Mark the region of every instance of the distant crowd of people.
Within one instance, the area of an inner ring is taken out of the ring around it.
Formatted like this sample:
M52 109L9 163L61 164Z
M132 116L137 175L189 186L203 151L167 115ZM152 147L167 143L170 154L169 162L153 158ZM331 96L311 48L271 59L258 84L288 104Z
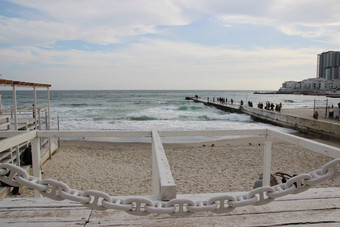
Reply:
M282 107L282 103L277 104L269 103L271 102L266 102L265 106L262 102L259 102L257 106L260 109L264 109L274 111L274 110L280 112ZM228 98L218 97L217 96L216 100L214 96L211 101L215 103L215 101L218 103L224 104L228 104ZM253 105L252 101L248 101L248 106L253 107ZM230 104L233 105L234 103L234 101L231 97L229 105ZM241 107L244 104L242 99L240 102ZM210 98L208 96L207 98L207 102L210 102Z
M266 101L265 107L263 103L259 102L258 104L258 108L261 109L265 108L263 109L274 111L274 107L275 107L275 111L276 111L280 112L282 107L282 103L274 105L273 103L267 102Z
M268 101L264 103L260 102L257 104L257 108L271 111L275 111L280 112L282 108L282 103L276 104ZM207 97L207 101L208 103L211 101L214 103L219 103L225 105L233 105L235 102L232 98L228 99L229 98L220 97L214 98L216 97L212 97L212 101L209 97ZM339 112L340 106L340 101L338 104L338 108L336 113L334 113L334 106L332 105L326 107L325 119L326 117L327 113L329 118L339 118L340 121L340 117ZM314 111L313 116L314 119L318 119L319 115L318 111ZM253 103L252 101L248 101L248 105L249 107L253 107ZM244 104L242 99L241 101L240 99L239 105L241 106ZM198 95L195 95L195 98L199 99Z
M228 104L228 98L218 97L216 98L216 102L223 104ZM234 100L232 99L230 99L230 104L232 105L234 104ZM207 102L211 101L210 100L209 96L208 98L207 96ZM212 102L215 102L215 98L214 96ZM243 105L243 101L241 99L241 105Z

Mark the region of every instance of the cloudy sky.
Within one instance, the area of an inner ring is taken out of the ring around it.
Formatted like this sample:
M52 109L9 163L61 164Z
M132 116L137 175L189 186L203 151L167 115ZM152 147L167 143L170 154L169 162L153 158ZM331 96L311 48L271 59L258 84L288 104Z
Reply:
M264 90L276 90L286 80L300 80L316 76L316 66L317 54L329 50L340 50L340 0L195 0L123 0L14 0L10 1L0 0L0 72L5 79L52 84L52 89L213 89L230 90L235 89Z

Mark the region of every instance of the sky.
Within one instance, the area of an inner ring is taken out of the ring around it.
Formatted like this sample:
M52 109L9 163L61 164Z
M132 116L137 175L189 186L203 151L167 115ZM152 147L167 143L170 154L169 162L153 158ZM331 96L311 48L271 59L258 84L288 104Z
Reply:
M316 77L317 55L328 50L340 51L340 0L334 0L155 0L14 0L10 1L0 0L0 71L2 79L51 84L54 90L95 90L99 89L114 90L146 89L207 90L278 90L284 81L296 81Z

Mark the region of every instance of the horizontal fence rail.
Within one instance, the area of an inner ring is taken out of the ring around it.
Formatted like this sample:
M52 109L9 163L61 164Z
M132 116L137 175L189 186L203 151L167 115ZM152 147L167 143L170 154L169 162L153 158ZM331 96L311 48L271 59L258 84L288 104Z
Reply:
M268 130L268 135L269 135L282 141L284 141L295 145L299 147L305 148L315 152L320 153L333 158L340 158L340 149L329 145L324 144L311 140L292 135L285 133L272 130Z

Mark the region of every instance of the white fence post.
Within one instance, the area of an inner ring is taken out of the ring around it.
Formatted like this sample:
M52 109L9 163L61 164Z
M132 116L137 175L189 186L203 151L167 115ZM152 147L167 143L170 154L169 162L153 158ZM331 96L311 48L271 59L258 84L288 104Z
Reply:
M266 137L266 138L264 142L264 150L263 169L263 182L262 186L270 186L270 177L271 167L272 149L272 144L271 137L267 132Z
M158 131L154 130L152 132L152 194L160 196L162 200L170 200L176 198L177 189L173 179L169 164L159 135Z
M35 138L31 140L32 161L33 175L34 176L41 179L41 160L40 143L40 138ZM34 197L41 197L41 196L38 190L34 190Z

